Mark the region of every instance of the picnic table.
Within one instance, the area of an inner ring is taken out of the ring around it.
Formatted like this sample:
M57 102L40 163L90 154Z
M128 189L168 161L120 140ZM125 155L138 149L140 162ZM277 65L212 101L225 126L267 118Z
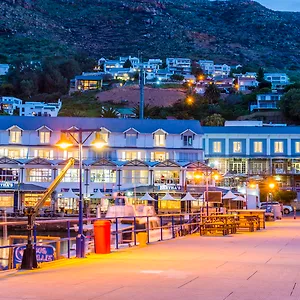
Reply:
M235 215L229 214L212 214L208 216L202 216L200 224L200 235L204 235L210 233L216 233L216 234L220 233L223 235L227 235L231 233L236 233L237 229L237 219Z
M259 224L256 224L256 229L258 229L258 230L262 228L265 229L265 215L266 211L263 209L239 209L230 209L229 211L228 209L228 214L232 214L240 217L240 221L244 221L247 222L247 220L254 222L253 219L252 219L248 217L255 216L256 218L256 222Z

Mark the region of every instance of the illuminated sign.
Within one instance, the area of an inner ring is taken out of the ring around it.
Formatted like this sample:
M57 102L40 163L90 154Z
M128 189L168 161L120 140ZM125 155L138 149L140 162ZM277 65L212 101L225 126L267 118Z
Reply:
M159 190L181 190L181 186L177 185L158 185Z
M14 187L14 183L8 182L0 182L0 189L13 189Z

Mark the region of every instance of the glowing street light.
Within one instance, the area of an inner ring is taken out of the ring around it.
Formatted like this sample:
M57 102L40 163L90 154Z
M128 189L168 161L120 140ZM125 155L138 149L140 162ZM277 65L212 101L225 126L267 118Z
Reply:
M61 136L60 140L55 145L63 149L67 149L69 147L74 146L74 143L69 139L69 135L78 146L79 150L79 217L78 234L76 237L76 257L81 258L85 257L85 237L83 233L83 207L82 178L82 174L83 168L82 157L83 147L84 143L88 140L93 133L95 133L95 137L90 145L98 149L102 148L107 144L101 137L100 133L98 129L73 129L71 130L64 130L61 132ZM88 133L86 138L83 140L83 134L84 132ZM78 137L75 138L74 134L78 134Z

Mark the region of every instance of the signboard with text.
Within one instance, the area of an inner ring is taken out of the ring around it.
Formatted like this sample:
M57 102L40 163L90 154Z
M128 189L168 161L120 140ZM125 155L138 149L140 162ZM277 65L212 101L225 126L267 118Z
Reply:
M181 190L181 186L180 185L170 184L161 184L163 185L158 185L159 190Z
M55 247L48 245L44 245L46 246L36 246L36 254L37 262L49 262L54 260ZM21 264L23 256L24 251L26 247L25 245L23 246L15 247L13 251L13 268L16 268L17 264Z

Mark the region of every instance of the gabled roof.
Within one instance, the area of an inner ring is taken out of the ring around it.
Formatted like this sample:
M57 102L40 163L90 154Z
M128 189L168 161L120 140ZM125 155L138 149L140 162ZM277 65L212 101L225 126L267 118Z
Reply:
M161 128L156 129L154 132L151 132L154 134L160 131L165 132L163 133L168 134L168 132Z
M13 125L6 129L7 130L11 130L15 128L17 128L22 131L24 130L19 126L17 125Z
M137 159L134 159L134 160L126 162L124 165L125 166L148 166L146 167L150 166L145 162Z
M139 131L134 128L130 127L132 128L129 128L122 133L126 133L130 131L135 131L137 133L141 133Z
M179 166L181 165L171 160L166 160L164 161L159 163L154 166L157 167L177 167L177 168L182 166Z
M185 132L190 132L196 135L198 134L196 133L192 130L191 129L188 129L184 130L182 133L181 131L181 135L187 133Z
M43 129L47 129L47 130L52 132L53 130L47 126L44 125L39 128L35 130L38 131Z
M36 157L38 158L35 158L31 159L24 163L27 165L52 165L52 164L49 160L42 158Z
M68 159L64 160L63 160L57 163L57 165L63 165L68 164L66 163L70 160ZM79 165L79 160L75 159L75 161L74 165ZM83 164L85 165L84 161Z
M5 157L1 157L0 160L0 164L17 164L21 163L17 160L9 158L4 156Z
M214 169L210 167L204 163L200 161L195 161L197 162L192 162L186 165L187 168L190 169L196 169L200 171L208 170L212 170Z
M109 159L104 158L100 158L100 159L90 164L92 166L117 166L117 164L113 162L108 160Z
M72 126L84 129L99 129L103 127L112 132L122 133L129 128L134 128L142 134L145 133L151 134L157 130L161 129L170 134L180 134L188 128L198 134L202 134L203 132L199 121L195 120L188 120L144 119L139 119L95 118L71 117L50 117L52 118L38 117L12 116L0 116L0 130L6 130L12 126L16 125L24 130L35 130L41 127L41 124L50 128L54 131L68 130ZM217 127L220 129L223 127Z

